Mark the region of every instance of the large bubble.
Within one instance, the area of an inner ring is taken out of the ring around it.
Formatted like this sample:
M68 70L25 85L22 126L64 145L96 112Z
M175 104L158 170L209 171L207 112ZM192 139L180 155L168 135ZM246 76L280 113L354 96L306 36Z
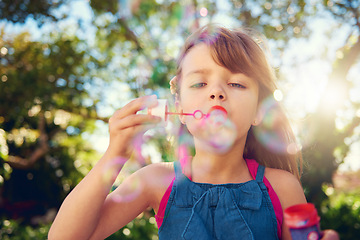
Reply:
M260 110L263 114L263 118L261 124L253 128L255 136L260 143L269 150L276 153L284 153L295 154L301 149L300 145L294 142L289 142L288 138L289 138L288 134L283 127L288 124L286 119L287 117L281 108L279 104L273 97L269 97L262 102Z
M120 171L128 159L127 158L117 157L112 159L107 163L105 164L103 168L102 179L105 184L113 184L116 179L118 176Z
M208 113L204 115L201 119L196 119L194 129L196 129L194 134L196 139L199 146L205 150L210 151L216 153L224 153L228 151L233 145L237 135L237 131L234 123L227 117L227 113L225 109L219 107L210 109Z

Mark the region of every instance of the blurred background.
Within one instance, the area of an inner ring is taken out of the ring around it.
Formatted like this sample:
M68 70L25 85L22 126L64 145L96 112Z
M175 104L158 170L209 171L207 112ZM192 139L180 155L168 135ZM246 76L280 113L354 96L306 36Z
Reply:
M342 240L360 239L360 12L360 0L214 0L210 1L194 0L171 1L166 0L0 0L0 239L46 239L47 233L60 205L65 197L93 166L105 150L108 142L107 121L113 112L135 97L156 93L161 98L173 99L169 91L169 81L175 73L175 59L187 35L196 28L210 22L216 22L228 27L250 27L264 34L268 41L271 62L279 79L279 89L274 94L276 100L282 101L291 119L305 162L302 181L308 201L315 203L321 217L321 228L338 230ZM153 213L150 209L108 239L157 239L157 229ZM145 161L174 161L172 142L166 132L147 139L144 148ZM129 174L142 166L135 163L128 167Z

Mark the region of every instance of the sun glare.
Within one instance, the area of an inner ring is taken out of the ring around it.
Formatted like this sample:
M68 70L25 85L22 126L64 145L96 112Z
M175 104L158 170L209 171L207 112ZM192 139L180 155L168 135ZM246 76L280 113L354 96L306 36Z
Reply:
M276 101L282 101L283 99L283 94L281 90L277 89L276 89L273 94Z
M286 93L286 97L285 104L289 110L292 117L297 118L302 118L308 114L316 111L321 97L326 87L328 82L329 70L330 70L328 64L321 61L315 60L301 65L295 68L286 70L286 75L287 81L283 88ZM336 101L335 97L332 101Z

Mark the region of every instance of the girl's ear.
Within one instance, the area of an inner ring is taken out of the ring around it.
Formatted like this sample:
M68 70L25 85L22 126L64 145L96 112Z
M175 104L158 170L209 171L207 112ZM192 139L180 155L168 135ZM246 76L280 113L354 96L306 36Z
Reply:
M256 115L252 124L253 126L257 126L262 122L264 115L264 110L260 107L259 106L256 114Z
M183 113L183 108L182 108L178 98L177 93L175 97L175 102L176 112L181 113ZM185 125L186 124L184 115L178 115L179 119L181 122L181 123Z

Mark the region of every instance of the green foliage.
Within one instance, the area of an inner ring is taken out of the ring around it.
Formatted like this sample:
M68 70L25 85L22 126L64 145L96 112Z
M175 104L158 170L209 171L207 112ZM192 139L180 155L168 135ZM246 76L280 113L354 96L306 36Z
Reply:
M144 215L137 218L115 233L106 239L107 240L116 240L120 239L126 240L124 239L133 240L141 239L148 240L153 240L158 239L157 233L158 229L155 221L154 214L155 213L146 211Z
M33 40L31 34L27 32L12 34L1 28L0 37L0 163L1 216L1 231L1 239L45 239L49 225L41 226L33 223L34 219L58 207L66 195L85 175L99 157L83 136L95 130L95 120L106 121L108 116L100 117L101 103L108 96L105 87L116 81L128 86L131 92L128 97L156 93L162 98L170 98L163 89L167 89L169 80L174 76L176 70L175 61L178 51L188 33L206 21L212 21L216 14L220 12L233 20L237 25L254 28L265 35L272 42L275 51L274 56L279 57L292 39L308 37L311 33L308 27L312 17L324 8L341 23L350 25L357 29L358 1L318 1L261 1L228 0L229 7L226 11L215 1L162 1L148 0L144 1L111 0L107 1L91 0L89 5L94 15L90 26L95 32L91 41L86 41L83 34L89 31L81 25L73 24L76 33L70 34L67 28L60 30L67 13L58 11L59 7L73 2L64 0L43 0L19 1L5 0L0 2L0 18L7 23L23 23L30 17L34 18L40 26L51 19L55 30L49 33L44 30L40 40ZM343 139L353 136L353 130L358 124L356 118L346 131L340 132L335 126L337 105L331 114L322 111L328 102L324 101L319 104L319 110L307 119L306 127L316 141L303 148L306 165L303 181L308 199L322 209L322 228L333 228L339 231L343 239L355 239L358 235L359 200L354 192L329 198L322 187L325 182L332 182L332 175L349 150ZM143 218L137 219L108 239L154 239L157 233L149 213ZM343 83L349 69L356 62L346 57L351 53L356 59L355 41L344 46L344 57L336 60L332 74L338 76L331 81ZM175 153L167 136L156 136L147 143L155 145L165 161L173 161ZM118 108L123 94L119 90L118 99L111 99L111 107ZM201 7L207 7L208 15L205 19L198 14Z
M2 0L0 3L0 19L5 19L12 22L17 23L24 23L28 17L33 17L34 19L39 21L39 23L43 23L47 20L51 19L56 20L51 12L53 10L61 6L66 0L42 0L20 1L6 0Z
M0 41L0 48L2 49L0 74L1 78L0 91L0 135L2 142L0 160L0 171L2 178L0 184L2 195L1 208L5 211L1 211L2 217L19 218L29 223L34 216L45 214L49 208L58 208L66 195L79 181L84 175L74 166L74 161L88 161L88 155L95 156L95 150L81 138L81 133L94 130L94 120L97 116L95 106L87 102L96 100L90 98L85 86L91 83L93 78L89 74L91 66L101 68L101 64L78 47L83 42L78 37L54 34L46 38L43 42L31 41L29 33L25 32L10 37L1 30ZM91 165L85 165L89 171ZM76 159L79 155L83 159Z
M51 225L50 224L33 227L32 226L19 224L19 222L15 220L13 220L1 219L0 226L0 238L4 240L32 240L47 239L47 234L49 230Z
M134 220L112 235L105 239L110 240L153 240L158 239L157 234L158 229L155 222L154 213L146 210L145 214L142 214ZM0 239L7 240L32 240L47 239L47 235L52 223L42 224L35 226L24 224L16 220L8 219L1 219L0 226Z
M360 199L359 190L353 192L347 193L342 192L331 195L329 200L324 201L321 205L321 209L320 213L321 221L321 229L332 229L336 230L339 234L341 240L350 240L357 239L360 234Z
M119 7L119 1L117 0L110 0L106 1L96 0L91 0L90 3L91 8L98 14L105 12L110 12L113 14L114 14L118 11Z
M308 36L309 32L305 23L306 17L315 13L309 8L305 12L305 3L303 0L295 1L256 1L232 0L233 6L231 10L231 14L238 19L243 26L254 28L265 35L268 38L277 40L279 48L283 48L288 43L290 39L304 37Z

